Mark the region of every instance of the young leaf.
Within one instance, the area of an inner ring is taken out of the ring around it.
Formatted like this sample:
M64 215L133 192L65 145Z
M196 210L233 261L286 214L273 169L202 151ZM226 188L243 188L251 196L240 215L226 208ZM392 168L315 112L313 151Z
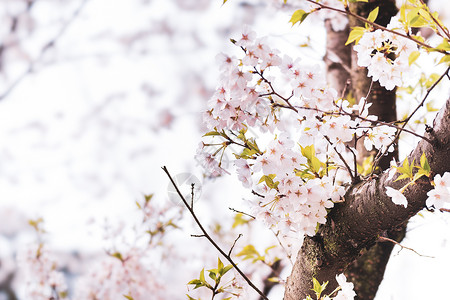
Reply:
M376 22L375 21L378 15L379 11L379 7L376 7L375 9L370 12L368 17L367 19L372 22Z
M234 217L234 221L232 225L232 227L233 229L239 226L247 224L252 220L250 219L246 219L242 213L237 213Z
M238 258L240 256L244 256L243 260L252 259L253 259L253 262L255 262L259 260L264 260L264 259L255 248L253 245L248 245L244 247L244 249L237 254Z
M188 285L195 285L194 289L196 289L200 287L205 286L205 285L202 281L198 279L195 279L190 281L189 280Z
M349 43L355 42L356 45L362 37L366 30L364 27L360 27L356 26L358 27L353 27L352 30L349 35L348 39L345 44L346 45L351 44Z
M414 51L409 55L408 62L410 66L419 58L420 54L420 52L418 51Z
M299 9L294 12L289 22L291 22L293 27L296 23L297 23L301 24L306 18L310 13L308 13L303 10Z
M226 274L229 270L233 268L233 267L231 264L226 266L222 269L221 275L222 275Z
M203 135L203 137L208 136L218 136L222 134L216 131L211 131Z
M430 167L427 159L425 153L423 153L420 159L420 163L422 168L426 170L430 171Z
M324 284L320 285L319 281L314 278L313 279L313 288L312 290L316 293L317 299L319 299L321 294L325 289L328 283L328 281L323 283Z
M207 283L205 279L204 272L204 267L200 273L200 278L199 276L200 281L206 285Z
M319 297L320 299L320 295L322 291L321 290L321 286L317 279L315 278L313 278L313 289L312 289L316 294L318 299Z
M441 59L438 64L445 63L443 62L449 63L450 61L450 55L444 55Z

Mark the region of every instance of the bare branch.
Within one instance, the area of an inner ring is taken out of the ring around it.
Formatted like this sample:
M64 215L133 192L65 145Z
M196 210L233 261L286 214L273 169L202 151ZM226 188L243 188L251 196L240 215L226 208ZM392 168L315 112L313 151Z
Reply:
M382 242L391 242L399 246L403 249L406 249L411 251L422 257L432 258L436 258L432 256L423 255L419 253L415 250L411 248L404 246L398 242L392 239L385 237L380 236L378 240Z
M179 189L169 172L166 166L163 166L162 168L175 188L179 196L190 213L203 234L204 235L195 235L198 237L205 237L219 252L223 257L225 257L236 270L244 279L247 283L252 288L265 300L269 300L253 283L243 272L237 265L232 258L223 251L211 237L204 228L193 210L188 204L186 200Z

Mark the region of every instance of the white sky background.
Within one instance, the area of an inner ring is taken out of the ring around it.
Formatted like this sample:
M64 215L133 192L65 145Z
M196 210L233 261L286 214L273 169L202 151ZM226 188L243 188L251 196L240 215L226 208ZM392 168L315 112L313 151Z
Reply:
M166 164L172 173L192 172L201 177L193 157L201 135L200 113L217 83L218 69L215 65L215 55L220 51L237 53L229 41L245 23L253 24L259 36L270 35L279 48L293 56L308 55L318 62L323 54L323 30L313 23L291 28L288 22L290 14L266 10L256 1L248 1L256 7L243 9L237 0L230 0L222 7L219 0L172 0L134 1L88 0L78 16L56 42L36 64L34 72L26 77L0 104L0 208L13 206L30 218L44 217L50 245L56 250L102 250L100 226L106 216L109 220L134 218L134 201L149 193L155 193L160 201L167 201L167 180L160 167ZM425 255L434 255L434 259L419 257L407 250L395 251L386 276L388 282L382 284L378 299L421 299L435 292L436 297L442 294L429 286L446 288L450 267L448 260L450 231L448 217L426 215L427 226L420 218L415 218L410 233L403 243ZM20 36L24 46L8 54L0 80L0 94L23 72L25 67L38 56L43 45L57 34L82 1L62 1L40 0L33 9L30 25L35 31L23 30ZM203 186L203 199L214 199L226 209L228 199L233 198L237 206L242 197L250 197L234 181L221 180ZM197 206L204 204L203 217L210 220L219 216L211 203L201 200ZM0 10L22 11L18 0L0 0ZM6 219L7 213L0 221L0 232L10 230L14 222L20 223L20 218ZM315 50L300 49L296 46L306 41L305 34L310 35ZM0 255L13 251L5 239L0 239ZM16 245L31 241L32 237L26 236L17 241ZM184 295L185 287L181 286L179 295Z

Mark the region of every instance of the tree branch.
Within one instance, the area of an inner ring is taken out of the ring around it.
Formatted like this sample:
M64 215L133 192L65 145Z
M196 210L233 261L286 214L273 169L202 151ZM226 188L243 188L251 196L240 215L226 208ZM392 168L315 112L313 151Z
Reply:
M190 213L203 234L201 235L194 235L197 237L204 237L218 250L221 255L227 259L230 263L243 278L251 288L255 290L264 300L268 300L264 293L257 288L253 283L243 272L237 265L231 257L223 251L206 231L193 210L189 205L187 201L182 194L179 189L169 172L166 166L163 166L162 168L175 188L179 196Z

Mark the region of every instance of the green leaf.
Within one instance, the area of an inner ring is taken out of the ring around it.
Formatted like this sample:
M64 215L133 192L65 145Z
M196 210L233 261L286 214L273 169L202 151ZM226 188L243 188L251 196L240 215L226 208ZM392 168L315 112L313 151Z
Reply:
M279 181L274 182L273 179L274 179L276 175L274 174L270 174L268 175L263 175L258 183L258 184L264 182L268 187L272 189L276 189L279 183Z
M317 296L319 299L321 292L321 286L317 279L315 278L313 278L313 288L312 290L319 296Z
M311 164L312 170L313 172L318 173L320 170L322 164L318 158L317 157L313 157L312 161L311 159Z
M233 267L231 264L226 266L222 269L222 275L226 274L227 272L233 268Z
M223 4L222 5L226 3L228 0L223 0Z
M431 169L427 159L425 153L423 153L420 159L420 166L416 166L417 169L418 167L418 172L415 174L414 179L415 180L419 179L420 177L425 176L430 177Z
M434 112L439 110L439 109L434 107L433 105L433 101L431 101L427 103L426 106L427 112ZM450 59L450 56L449 57Z
M145 201L146 204L150 202L153 197L154 194L150 194L148 195L144 195Z
M202 281L198 279L195 279L190 281L189 280L188 285L195 285L194 289L198 289L197 288L205 286L205 285Z
M310 160L314 157L315 157L315 152L314 145L310 145L312 146L301 147L301 152L303 156Z
M429 165L425 154L424 152L421 156L420 160L420 164L423 169L424 169L428 168L426 169L430 170L430 166Z
M134 300L135 299L131 296L127 295L123 295L126 299L130 300Z
M244 256L243 260L253 259L253 262L255 262L259 260L263 261L264 259L264 257L260 255L258 251L256 250L254 246L250 244L250 245L245 246L242 251L241 251L237 254L238 258L240 256Z
M293 27L296 23L297 23L301 24L306 18L310 13L308 13L303 10L299 9L294 12L289 22L291 22Z
M397 167L397 171L401 174L395 181L408 178L412 180L413 178L413 173L414 163L414 159L411 164L411 166L409 163L407 157L403 162L402 166L401 167Z
M438 64L445 63L443 62L449 63L450 61L450 55L444 55L441 59Z
M216 281L217 277L218 279L217 275L219 274L219 270L217 269L211 269L206 271L209 273L208 276L215 281Z
M277 246L276 245L272 245L272 246L267 247L264 252L266 253L264 254L268 254L268 252L272 249L276 248Z
M111 256L116 258L120 260L121 261L123 261L123 258L121 253L119 252L114 252L116 253L112 253Z
M428 177L430 175L422 169L420 169L414 176L413 181L415 181L424 176Z
M349 43L355 42L356 45L362 37L366 30L364 27L360 27L356 26L358 27L353 27L352 30L349 35L348 39L345 44L346 45L351 44Z
M371 22L375 22L376 19L378 15L379 11L379 7L376 7L375 9L370 12L368 17L367 19Z
M409 55L408 62L410 66L419 58L420 54L420 52L418 51L414 51Z
M450 49L450 45L447 39L444 38L442 42L435 48L439 50L449 51Z
M222 134L216 131L211 131L203 135L203 137L208 136L219 136Z
M247 224L251 221L250 219L246 219L242 213L237 213L234 218L234 221L232 227L233 229L239 226Z
M219 271L224 268L224 265L220 259L219 257L218 260L218 269Z
M204 274L204 267L200 273L200 277L199 278L201 282L206 284L206 282Z
M410 27L423 27L428 26L429 22L428 22L421 16L419 15L415 15L410 21Z
M235 154L236 158L241 158L248 159L252 158L254 154L258 153L259 152L253 149L244 148L244 149L240 155Z

